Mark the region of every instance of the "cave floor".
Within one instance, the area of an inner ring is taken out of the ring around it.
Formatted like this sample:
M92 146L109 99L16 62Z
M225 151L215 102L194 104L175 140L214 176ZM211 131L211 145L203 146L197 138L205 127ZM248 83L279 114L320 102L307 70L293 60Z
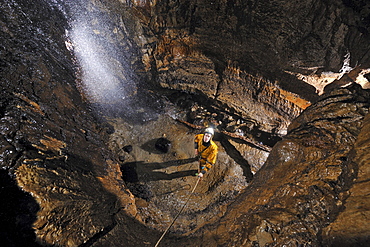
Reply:
M140 123L129 123L121 118L109 118L109 123L114 127L115 131L110 137L110 147L121 162L121 169L124 180L130 190L134 194L138 213L137 218L150 227L163 231L169 225L185 203L197 181L196 173L198 165L194 155L193 138L201 130L194 130L175 120L173 108L162 114L158 114L157 118ZM219 147L218 160L215 167L201 180L180 216L170 230L174 233L184 234L193 232L200 227L217 219L224 214L227 206L247 185L242 169L229 157L220 143L215 141ZM169 151L165 153L158 150L155 146L156 141L162 137L168 139L171 143Z

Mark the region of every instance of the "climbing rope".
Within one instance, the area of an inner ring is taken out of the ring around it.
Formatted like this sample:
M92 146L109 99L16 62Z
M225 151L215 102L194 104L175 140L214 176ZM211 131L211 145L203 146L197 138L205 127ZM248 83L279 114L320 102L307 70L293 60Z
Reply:
M198 178L195 185L192 190L189 196L184 204L181 209L175 217L170 225L169 225L160 238L157 242L155 246L156 247L158 246L160 242L163 238L167 232L171 227L174 223L183 210L190 199L196 188L201 178L199 176Z

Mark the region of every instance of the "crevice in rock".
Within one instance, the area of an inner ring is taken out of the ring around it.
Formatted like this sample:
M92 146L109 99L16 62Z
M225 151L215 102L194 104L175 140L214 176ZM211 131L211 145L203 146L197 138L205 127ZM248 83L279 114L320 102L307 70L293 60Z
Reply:
M252 174L251 168L247 160L245 160L238 150L232 145L224 135L221 135L219 139L219 140L227 153L234 161L240 165L243 171L243 175L246 177L246 180L248 183L252 181L253 177L253 172Z
M87 241L84 243L79 245L79 247L87 247L92 246L96 243L102 238L110 232L117 226L117 222L115 218L115 215L118 213L116 213L111 216L112 224L103 228L101 231L97 233L93 236Z
M3 95L1 95L0 110L0 118L3 118L5 114L8 103L6 100L7 99L4 99Z
M42 245L37 242L35 233L32 226L37 217L36 215L39 209L39 206L33 197L29 194L23 191L18 187L13 179L9 175L7 170L0 169L0 196L2 201L0 205L0 230L1 246L24 246L24 244L31 247L36 247L45 246L47 245Z

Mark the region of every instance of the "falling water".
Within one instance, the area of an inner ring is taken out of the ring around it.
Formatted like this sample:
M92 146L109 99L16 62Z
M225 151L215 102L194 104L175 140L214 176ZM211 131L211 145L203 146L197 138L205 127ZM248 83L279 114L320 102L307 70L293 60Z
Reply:
M121 85L130 83L124 73L127 69L125 70L121 62L111 57L105 52L104 47L97 42L94 33L81 22L76 21L73 25L72 31L70 35L75 48L75 52L82 70L82 82L85 90L89 98L94 102L113 103L125 98L127 93Z
M155 110L153 108L153 102L147 102L148 95L138 95L139 87L139 80L133 71L131 64L132 56L135 56L135 48L129 40L125 31L125 24L119 17L109 12L95 2L87 0L52 0L53 5L56 6L66 15L70 25L70 29L66 31L66 47L74 54L79 71L77 77L81 80L79 86L90 103L92 103L106 114L112 114L116 116L124 117L141 121L146 121L156 116Z

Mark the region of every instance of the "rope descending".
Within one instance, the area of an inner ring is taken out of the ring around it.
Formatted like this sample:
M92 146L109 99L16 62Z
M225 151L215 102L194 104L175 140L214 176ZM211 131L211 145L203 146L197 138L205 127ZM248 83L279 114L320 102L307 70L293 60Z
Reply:
M160 238L157 242L155 246L156 247L158 246L160 242L163 238L167 232L171 227L174 223L185 207L193 194L201 178L199 176L197 180L197 181L191 192L189 196L184 204L181 209L175 217L171 224L169 225Z

